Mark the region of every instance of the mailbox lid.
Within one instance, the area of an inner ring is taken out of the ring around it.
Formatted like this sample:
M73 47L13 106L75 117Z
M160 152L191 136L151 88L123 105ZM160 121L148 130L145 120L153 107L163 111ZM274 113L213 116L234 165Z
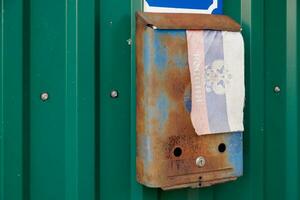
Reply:
M241 29L240 25L228 16L220 15L195 14L173 13L152 13L136 12L137 21L145 24L146 25L155 27L158 29L175 29L198 30L215 30L226 31L239 32Z

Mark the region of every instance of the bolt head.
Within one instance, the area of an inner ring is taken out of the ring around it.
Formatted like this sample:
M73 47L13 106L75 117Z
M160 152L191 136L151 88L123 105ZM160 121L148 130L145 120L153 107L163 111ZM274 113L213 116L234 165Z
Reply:
M49 94L46 92L45 92L41 94L40 97L42 101L47 101L49 97Z
M281 90L279 86L275 86L274 88L274 92L279 93Z
M118 91L114 90L112 90L110 96L113 98L117 98L118 96Z
M200 156L198 157L197 157L196 161L196 165L199 167L204 167L206 162L204 157Z
M130 37L127 41L127 42L129 46L132 45L132 41Z

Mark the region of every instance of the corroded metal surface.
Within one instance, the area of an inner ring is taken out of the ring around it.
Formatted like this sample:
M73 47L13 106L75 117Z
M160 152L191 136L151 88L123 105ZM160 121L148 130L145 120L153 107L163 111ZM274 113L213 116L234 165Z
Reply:
M217 30L230 31L239 32L241 29L240 25L230 18L230 17L222 15L218 15L196 14L184 14L162 13L147 13L137 12L138 20L147 25L152 25L160 29L190 29L188 30L195 29L197 30L202 29Z
M139 182L150 187L160 187L164 189L168 189L184 187L203 187L222 182L233 180L242 175L242 133L229 133L201 136L197 136L192 125L190 118L190 109L191 103L190 92L190 78L187 57L187 48L186 35L184 30L155 30L146 26L138 19L137 30L137 115L137 178ZM197 167L196 160L201 155L205 160L205 165L202 167Z

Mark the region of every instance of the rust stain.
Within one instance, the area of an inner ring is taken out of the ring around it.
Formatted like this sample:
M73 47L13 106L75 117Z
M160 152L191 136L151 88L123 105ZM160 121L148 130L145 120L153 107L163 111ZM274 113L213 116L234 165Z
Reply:
M137 119L142 119L145 115L144 105L145 101L143 89L145 87L144 82L144 77L145 79L144 72L144 68L142 67L137 67L136 70L136 75L137 73L136 80L136 86L137 84L136 91L137 96L136 107L136 115ZM143 60L142 58L144 57L142 49L144 48L143 38L140 36L143 35L143 31L141 28L137 28L137 30L136 35L140 37L136 37L136 44L137 48L136 53L136 65L139 66L143 66ZM145 131L145 127L144 120L137 120L136 127L136 131L139 133L144 133Z
M191 29L202 30L200 29L219 30L239 32L240 30L240 25L230 18L230 17L222 15L217 15L195 14L186 14L164 13L147 13L137 12L137 19L141 21L145 25L151 25L155 26L160 29Z
M136 125L137 137L137 180L141 183L150 187L160 187L164 189L171 189L181 187L205 187L214 184L236 179L233 175L234 169L228 158L228 150L222 153L218 151L218 145L222 143L226 144L229 134L224 134L197 136L192 125L190 118L190 114L186 107L185 102L186 95L190 93L190 75L187 62L187 55L186 51L187 47L186 39L181 35L162 33L145 26L144 20L137 20L137 31L136 35L137 39L136 43L137 83L136 112L137 121ZM167 59L164 65L159 67L153 60L158 56L155 48L155 34L159 34L159 48L163 49ZM200 168L196 165L195 161L198 156L203 156L206 161L205 167ZM146 148L143 141L148 138L152 143ZM150 43L146 45L144 39L146 33L149 38ZM175 155L175 149L180 149L180 155ZM147 60L144 56L148 56Z

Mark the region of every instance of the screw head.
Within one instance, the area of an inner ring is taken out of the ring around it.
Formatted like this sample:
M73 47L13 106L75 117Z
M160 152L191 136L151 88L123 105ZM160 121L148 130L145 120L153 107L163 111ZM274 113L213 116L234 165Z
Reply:
M42 101L47 101L49 97L49 94L46 92L45 92L41 94L40 97Z
M274 92L279 93L281 90L279 86L275 86L274 88Z
M200 156L198 157L197 157L196 161L196 165L199 167L203 167L204 166L206 162L204 157Z
M131 46L132 45L132 41L130 37L127 41L128 45Z
M112 90L110 96L113 98L117 98L118 96L118 91L116 90Z

